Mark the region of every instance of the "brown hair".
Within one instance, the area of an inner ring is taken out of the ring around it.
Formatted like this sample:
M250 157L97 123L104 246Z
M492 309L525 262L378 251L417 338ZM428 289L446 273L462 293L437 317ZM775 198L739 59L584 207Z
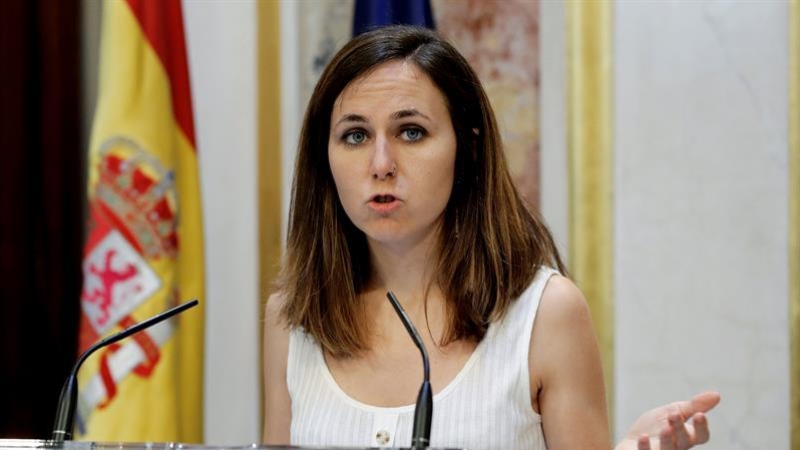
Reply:
M370 259L365 235L353 225L340 203L328 162L328 142L333 104L348 84L383 63L395 60L408 60L426 73L444 95L457 139L455 182L442 222L435 281L446 297L449 325L441 343L464 339L482 340L490 323L503 317L512 301L524 291L543 264L566 272L550 233L537 215L529 210L514 186L507 165L493 111L478 78L465 59L449 44L432 31L417 27L391 26L367 32L351 40L332 59L318 81L307 109L301 133L293 183L286 258L278 285L286 299L281 314L290 326L300 326L328 352L337 357L351 356L367 348L367 321L359 297L370 276Z

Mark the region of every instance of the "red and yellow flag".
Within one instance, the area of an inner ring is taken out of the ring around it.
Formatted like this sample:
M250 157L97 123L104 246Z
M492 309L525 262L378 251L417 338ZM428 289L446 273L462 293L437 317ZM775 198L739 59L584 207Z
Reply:
M104 2L100 55L99 87L88 161L88 195L90 218L83 265L84 277L80 339L81 352L105 335L127 327L194 297L203 300L203 252L197 159L181 5L180 0L118 0ZM79 377L78 435L85 440L101 441L202 442L202 380L203 316L201 308L196 308L100 351L85 363Z

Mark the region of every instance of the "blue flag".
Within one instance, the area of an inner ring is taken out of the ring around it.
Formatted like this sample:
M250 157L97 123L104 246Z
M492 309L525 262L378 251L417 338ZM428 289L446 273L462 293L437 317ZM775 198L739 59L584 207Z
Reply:
M429 0L356 0L353 24L353 37L362 33L381 26L397 24L415 25L430 28L435 28L431 6Z

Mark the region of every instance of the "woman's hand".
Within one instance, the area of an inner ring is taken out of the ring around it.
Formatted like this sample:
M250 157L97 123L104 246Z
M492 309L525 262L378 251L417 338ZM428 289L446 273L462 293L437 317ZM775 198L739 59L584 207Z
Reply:
M707 391L694 396L691 400L675 402L660 406L644 413L635 421L624 438L615 450L685 450L708 441L709 437L708 423L705 413L715 407L720 401L720 395L713 391ZM687 422L691 419L691 424Z

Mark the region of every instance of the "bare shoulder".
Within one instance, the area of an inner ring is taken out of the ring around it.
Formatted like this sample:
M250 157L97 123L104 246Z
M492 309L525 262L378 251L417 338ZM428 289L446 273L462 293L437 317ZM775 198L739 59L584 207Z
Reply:
M568 324L577 321L582 322L589 318L589 307L583 294L573 281L561 275L554 275L549 280L543 292L537 315L537 321L540 315L547 322L554 322L557 324Z
M277 292L270 295L265 306L265 320L268 325L278 325L282 323L281 312L286 302L286 295L282 292Z
M264 360L265 364L269 363L271 367L275 367L276 363L280 368L285 368L288 354L289 332L289 328L282 316L282 312L283 306L286 300L284 294L277 293L270 296L265 306L263 334L263 340Z
M282 316L282 309L285 302L285 296L280 293L270 295L265 307L264 320L263 345L265 356L265 363L269 362L273 364L278 363L285 368L288 350L289 328Z

